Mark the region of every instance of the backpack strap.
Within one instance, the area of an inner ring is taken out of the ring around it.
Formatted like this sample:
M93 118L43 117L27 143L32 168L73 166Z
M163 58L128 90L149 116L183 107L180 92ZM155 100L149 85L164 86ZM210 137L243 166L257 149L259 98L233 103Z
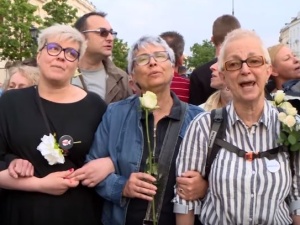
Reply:
M214 160L220 149L220 146L216 145L215 140L217 139L215 138L222 139L225 137L225 132L227 121L227 112L225 107L221 108L220 108L212 110L210 115L211 117L211 129L210 133L209 140L207 155L204 178L207 180L209 176L211 168L211 166Z

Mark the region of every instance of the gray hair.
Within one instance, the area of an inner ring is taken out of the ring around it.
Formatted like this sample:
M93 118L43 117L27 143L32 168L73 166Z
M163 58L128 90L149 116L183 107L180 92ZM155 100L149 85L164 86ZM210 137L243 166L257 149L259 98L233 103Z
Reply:
M263 42L259 36L253 31L252 30L240 29L235 29L226 35L225 39L221 47L218 59L218 69L219 71L223 71L224 69L225 51L227 50L228 44L236 40L238 40L244 38L252 38L256 40L260 43L264 58L265 58L266 64L271 64L270 56L268 51L266 47L264 46Z
M134 59L136 55L137 52L142 48L146 48L147 45L151 45L160 46L164 48L168 53L172 65L175 65L175 56L173 51L166 42L165 40L158 36L143 36L134 43L130 49L128 53L128 58L127 56L128 64L128 72L129 74L133 74L134 73L133 69L134 63Z
M80 55L80 58L84 55L87 45L86 41L83 35L76 29L68 25L59 24L55 24L55 25L49 27L42 30L38 38L38 50L41 50L47 42L48 38L56 38L62 40L69 40L78 42L80 47L79 51Z

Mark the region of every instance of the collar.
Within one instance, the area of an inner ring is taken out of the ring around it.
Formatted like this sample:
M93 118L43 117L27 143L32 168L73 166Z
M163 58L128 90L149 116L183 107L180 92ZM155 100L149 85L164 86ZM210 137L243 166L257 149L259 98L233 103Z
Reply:
M108 58L102 61L106 72L108 76L114 77L115 80L118 81L122 79L123 77L118 70L118 69L114 63Z
M264 125L267 128L271 126L271 122L270 118L272 118L271 115L272 105L266 100L265 99L264 104L263 112L257 123L260 124L260 123ZM228 123L232 126L238 122L239 121L244 124L243 122L237 114L234 108L233 103L232 101L231 101L226 108L227 108L228 116Z

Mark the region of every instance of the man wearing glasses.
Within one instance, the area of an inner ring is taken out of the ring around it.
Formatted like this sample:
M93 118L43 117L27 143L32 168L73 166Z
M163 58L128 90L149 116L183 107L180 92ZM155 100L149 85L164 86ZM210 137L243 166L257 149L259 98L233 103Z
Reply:
M87 91L91 91L96 93L108 103L114 102L128 97L132 92L128 84L128 75L122 70L114 65L109 57L112 55L113 41L117 34L111 27L105 17L107 13L101 12L91 12L80 17L75 24L75 28L79 30L85 37L87 41L87 49L84 55L79 62L79 67L80 75L73 78L72 83L81 87Z

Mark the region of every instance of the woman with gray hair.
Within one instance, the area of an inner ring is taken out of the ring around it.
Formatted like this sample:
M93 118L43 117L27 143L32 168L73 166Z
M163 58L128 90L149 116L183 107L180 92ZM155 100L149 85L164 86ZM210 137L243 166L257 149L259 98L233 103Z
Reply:
M138 95L134 95L124 100L109 105L102 122L99 126L91 149L87 157L88 161L92 161L98 158L110 156L115 166L115 171L98 184L96 188L97 193L104 198L103 221L105 225L115 225L156 224L160 225L175 224L175 216L172 211L173 207L172 201L174 194L172 189L175 184L175 161L181 140L190 121L202 110L198 107L181 102L170 90L170 85L174 72L174 53L163 39L159 37L146 36L140 38L131 48L128 55L128 71L134 81L140 88L144 99L150 92L157 97L157 107L153 107L148 115L143 108ZM150 161L157 165L158 165L158 176L149 173L149 165ZM151 205L153 198L157 214L152 214ZM149 139L152 144L150 149L147 140L147 130L150 134ZM150 160L149 155L154 158ZM153 184L157 181L158 185Z
M223 109L223 123L221 131L223 135L219 136L212 142L214 133L210 131L212 126L216 125L216 117L213 121L209 112L203 113L193 120L183 140L177 160L177 175L179 176L187 170L199 171L202 175L208 177L209 187L206 197L202 200L190 201L183 200L180 196L176 196L176 202L184 206L188 206L189 210L185 212L177 212L177 225L193 225L194 214L199 214L200 221L205 225L258 224L287 225L292 224L299 224L300 194L300 181L299 152L290 152L286 147L278 143L280 132L282 132L281 123L278 118L278 109L265 99L264 90L266 84L272 71L270 57L260 38L252 31L237 29L227 35L220 51L218 61L221 77L232 92L233 101ZM202 209L197 211L195 207L200 205Z
M6 160L9 169L0 171L0 187L5 188L5 198L0 200L3 207L0 224L4 225L41 224L58 225L67 224L80 225L85 224L100 225L101 201L92 188L84 187L93 185L83 178L82 185L77 179L69 179L68 176L75 170L82 167L87 153L93 140L94 133L106 109L106 105L100 97L93 93L89 93L71 84L71 79L77 67L79 58L84 54L86 44L83 35L72 27L65 25L55 25L43 30L39 35L38 42L37 64L40 71L39 85L28 88L8 91L0 98L0 160ZM104 165L103 171L113 167L105 166L106 159L99 159L103 161L96 163Z

